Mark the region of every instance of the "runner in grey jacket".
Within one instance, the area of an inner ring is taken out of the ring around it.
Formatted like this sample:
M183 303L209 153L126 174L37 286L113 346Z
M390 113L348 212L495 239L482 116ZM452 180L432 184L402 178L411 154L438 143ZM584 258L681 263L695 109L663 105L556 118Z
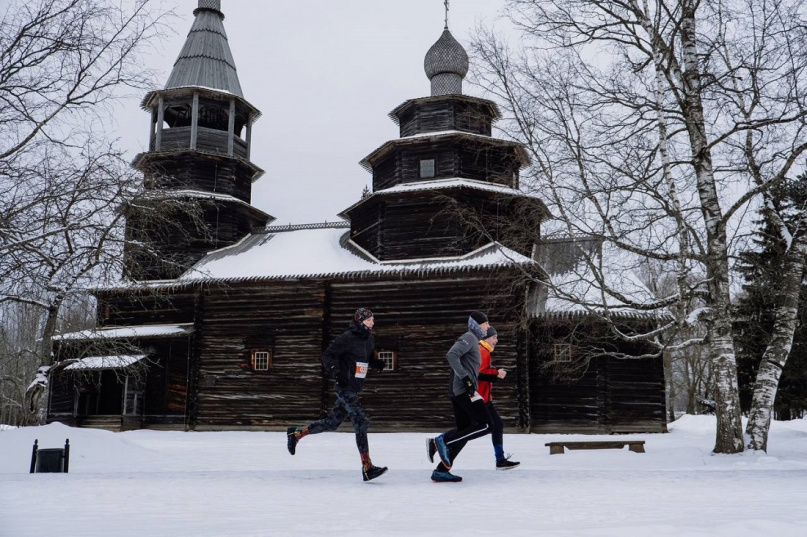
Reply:
M481 356L479 350L479 342L485 335L489 326L487 316L480 312L473 312L468 319L468 331L461 336L449 350L446 357L451 367L450 396L454 413L456 427L433 439L428 439L427 444L429 458L433 462L434 455L438 452L441 462L432 473L431 480L439 482L458 482L463 479L449 472L455 459L468 441L486 435L492 431L491 420L485 402L477 390L478 382L478 373L481 362Z
M478 373L481 362L481 356L479 350L479 337L470 330L461 336L449 350L446 356L452 371L449 396L454 397L461 395L465 395L469 389L465 379L469 379L475 392L478 386Z

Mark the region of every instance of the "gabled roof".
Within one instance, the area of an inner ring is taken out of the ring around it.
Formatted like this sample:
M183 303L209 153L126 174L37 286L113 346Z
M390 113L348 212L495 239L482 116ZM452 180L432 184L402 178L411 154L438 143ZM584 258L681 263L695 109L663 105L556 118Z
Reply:
M195 17L193 24L164 89L192 86L211 88L228 92L240 97L244 97L237 74L234 59L231 52L223 22L224 16L214 3L200 1L199 8L194 11Z
M337 224L333 227L312 228L307 226L291 226L284 231L250 235L237 244L210 253L174 282L174 285L204 281L272 280L382 275L387 274L416 274L441 273L481 268L491 268L509 266L515 263L534 264L530 259L497 243L491 243L468 255L456 258L433 260L426 259L409 262L378 262L348 241L349 230L345 229L343 224Z

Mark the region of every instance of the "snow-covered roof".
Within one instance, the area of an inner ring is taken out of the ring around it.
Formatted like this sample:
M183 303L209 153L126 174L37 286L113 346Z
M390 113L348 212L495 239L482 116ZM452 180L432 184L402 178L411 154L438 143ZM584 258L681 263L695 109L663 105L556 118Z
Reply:
M108 339L119 339L152 338L178 336L184 336L190 334L193 330L193 323L183 323L181 324L164 324L129 326L119 327L107 327L84 330L56 335L53 339L59 341L69 341Z
M86 357L66 367L65 370L92 370L119 369L127 367L147 357L141 354L139 355L125 355L103 356Z
M445 178L406 183L376 191L369 196L358 201L340 213L339 216L347 215L352 209L364 203L369 199L373 197L399 193L405 193L443 189L470 189L487 191L492 193L533 198L537 200L542 198L536 193L530 193L504 185L471 179L459 178ZM548 208L545 213L549 215Z
M530 259L497 243L492 243L465 256L455 258L431 259L403 262L378 262L347 239L348 230L341 225L331 228L308 228L298 229L293 226L282 232L250 235L238 244L210 253L177 280L176 284L210 280L245 280L286 279L377 274L427 273L464 270L474 268L505 266L515 263L533 263Z
M262 218L264 218L269 222L273 221L275 218L247 202L228 194L191 189L167 189L165 190L155 190L147 192L145 197L158 199L177 198L185 198L205 200L211 200L227 202L236 204L246 208L252 213Z
M650 305L656 302L657 298L638 277L635 272L635 258L604 245L601 255L595 242L583 240L554 245L562 247L551 250L549 255L553 257L540 264L549 272L552 285L548 290L546 304L535 313L540 316L557 317L575 317L608 312L610 316L633 318L657 318L666 314L656 309L643 309L640 305ZM580 248L576 260L563 258L576 248ZM596 270L586 261L586 256L597 265ZM538 248L552 246L545 243Z

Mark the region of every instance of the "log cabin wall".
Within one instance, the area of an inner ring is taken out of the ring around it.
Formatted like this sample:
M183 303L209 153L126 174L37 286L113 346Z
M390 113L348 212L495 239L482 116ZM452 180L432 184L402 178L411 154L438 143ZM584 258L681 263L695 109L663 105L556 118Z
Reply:
M519 293L513 294L510 285L495 292L488 275L465 275L461 277L410 281L386 280L323 281L234 283L226 292L211 292L205 296L205 321L201 340L200 379L194 421L196 429L210 429L248 427L269 428L305 423L320 417L322 408L329 408L333 400L333 383L324 395L320 358L323 348L346 329L355 309L363 305L376 312L376 349L398 352L398 367L395 371L370 372L363 397L376 430L440 429L451 425L454 417L447 397L449 369L444 355L466 326L467 314L488 304L502 313L489 312L503 336L495 359L514 373L508 381L497 386L496 396L509 428L519 423L515 368L517 341L516 324L510 313L519 307ZM253 371L250 357L253 350L270 350L272 365L268 371Z
M394 199L385 199L383 213L384 218L380 225L380 239L374 255L381 260L415 259L427 257L447 257L463 255L473 250L475 245L468 239L467 234L456 217L445 209L446 203L439 195L432 192L424 192Z
M418 143L407 143L390 150L389 154L378 160L373 166L373 190L377 191L401 184L460 177L467 179L489 182L517 188L519 184L520 161L514 147L498 145L492 146L483 142L475 142L464 139L460 140L441 139L434 141L419 140ZM420 164L422 160L435 160L435 176L427 178L421 177Z
M320 407L322 382L321 363L325 284L321 279L293 282L235 283L225 288L210 288L205 297L203 329L200 340L200 374L195 421L197 429L231 428L245 426L269 427L308 420L316 416ZM268 371L256 371L252 365L252 351L270 352L271 366Z
M530 393L531 433L568 433L572 432L598 434L641 432L666 432L666 405L662 358L632 359L621 359L609 356L597 356L582 366L579 349L592 344L601 347L604 339L609 339L609 351L638 355L646 351L641 346L622 343L606 337L606 328L594 322L544 318L533 321L531 329L530 376ZM572 341L572 364L553 364L555 344L564 344Z
M125 326L147 324L180 324L193 322L195 295L198 291L198 285L181 288L149 291L113 292L105 292L101 291L97 293L97 326Z
M230 195L247 203L251 202L251 179L256 171L239 160L211 155L206 155L202 159L198 154L188 151L177 154L167 154L165 158L155 158L149 163L146 175L146 183L149 187L158 188L168 188L191 189Z
M483 142L464 141L459 144L461 148L457 151L458 159L456 172L456 177L466 178L489 182L515 188L519 187L519 177L520 163L513 147L505 146L492 146Z
M515 370L517 359L517 323L513 312L521 311L520 293L498 283L499 276L479 272L402 282L393 280L333 282L332 287L331 323L330 330L332 338L344 331L356 307L369 307L375 314L374 338L377 350L397 352L397 369L369 373L362 397L374 430L404 431L409 430L439 431L453 426L453 412L447 395L451 372L445 355L459 336L467 330L467 318L472 310L485 310L500 333L500 342L493 354L494 363L509 370L512 375L494 387L495 401L507 428L513 430L519 423L518 392ZM331 390L329 404L334 400Z
M454 130L489 136L492 131L492 110L488 104L469 102L457 96L450 96L442 99L427 98L414 101L407 106L398 117L400 128L400 136L405 137L428 132L437 132Z
M377 197L351 211L352 240L377 258L383 260L396 260L465 255L486 244L492 239L503 243L526 256L530 256L536 234L540 234L540 219L543 209L523 199L492 194L481 190L463 189L459 190L426 190L418 192L390 194ZM471 210L481 219L490 237L471 227L463 228L458 207L448 206L454 202L465 210ZM530 233L524 234L521 226L526 222L532 222ZM522 234L512 232L513 227Z
M211 251L234 244L249 234L252 230L266 223L256 215L251 214L245 207L224 201L198 200L198 206L201 212L195 218L186 211L174 208L163 202L156 201L154 210L160 210L163 218L170 218L170 224L165 219L155 223L149 220L150 209L130 209L126 230L128 241L124 248L125 264L128 276L137 280L156 280L176 278ZM150 251L139 250L132 245L147 244ZM181 196L173 203L183 203Z

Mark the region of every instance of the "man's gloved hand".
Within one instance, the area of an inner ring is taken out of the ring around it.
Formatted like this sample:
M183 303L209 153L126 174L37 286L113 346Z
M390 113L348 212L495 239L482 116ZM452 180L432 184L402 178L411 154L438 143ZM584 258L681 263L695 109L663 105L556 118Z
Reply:
M471 377L465 376L462 380L466 393L469 397L473 396L476 390L470 378Z

